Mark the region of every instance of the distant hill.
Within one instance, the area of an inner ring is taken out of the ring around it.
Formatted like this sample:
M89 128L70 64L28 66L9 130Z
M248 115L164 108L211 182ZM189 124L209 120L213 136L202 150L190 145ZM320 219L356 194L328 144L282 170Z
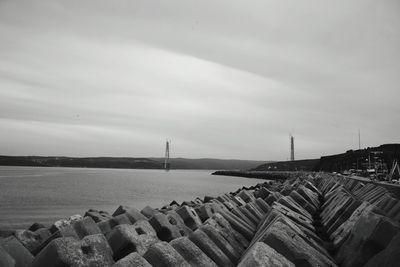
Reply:
M142 158L120 157L62 157L22 156L0 156L0 166L30 166L53 167L79 167L102 168L115 168L138 169L163 169L164 158ZM175 158L170 158L171 169L207 169L211 170L224 169L251 169L265 162L260 161L242 160L208 159L210 158L197 159Z
M250 170L257 171L313 171L340 172L351 169L366 169L369 164L367 160L371 160L371 168L376 160L381 160L384 165L389 169L391 168L394 159L400 160L400 144L385 144L377 147L370 147L359 150L349 150L344 153L333 155L323 156L319 159L311 159L291 161L282 161L262 164Z
M171 158L170 161L172 169L199 169L220 170L235 169L242 170L254 168L259 165L266 162L264 161L243 160L229 159L222 159L202 158L198 159L178 158ZM164 162L164 158L149 158L152 160L162 163Z
M358 150L349 150L344 153L335 155L325 156L321 157L320 161L315 167L315 171L324 171L333 172L331 171L341 172L342 170L355 169L358 167L360 169L365 169L368 164L368 160L371 160L371 166L375 161L374 157L378 156L386 166L389 170L391 167L394 159L400 160L400 144L386 144L376 147L369 147L364 149Z
M306 159L306 160L284 161L268 163L262 164L250 170L254 171L310 171L314 170L315 166L319 163L320 159Z
M163 167L159 162L151 160L147 158L138 158L116 157L86 157L82 158L70 157L52 157L30 156L0 156L0 165L5 166L30 166L53 167L78 167L101 168L116 168L139 169L159 169Z

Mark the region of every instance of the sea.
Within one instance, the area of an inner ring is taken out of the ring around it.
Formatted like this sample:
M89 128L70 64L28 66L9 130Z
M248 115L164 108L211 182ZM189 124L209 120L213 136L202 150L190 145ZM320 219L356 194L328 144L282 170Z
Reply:
M266 180L235 177L211 175L212 170L172 170L168 171L162 170L82 168L46 167L18 167L0 166L0 229L23 229L36 222L48 225L59 219L63 219L75 214L83 214L89 209L103 210L112 214L119 205L125 205L140 210L148 205L154 208L159 208L170 203L174 200L178 202L194 200L196 197L215 196L228 192L235 191L243 186L253 186Z

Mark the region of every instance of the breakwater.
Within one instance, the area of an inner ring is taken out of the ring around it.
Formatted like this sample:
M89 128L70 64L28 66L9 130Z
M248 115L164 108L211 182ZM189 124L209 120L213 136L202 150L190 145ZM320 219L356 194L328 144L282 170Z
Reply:
M318 173L292 173L284 179L277 179L215 197L208 196L181 203L173 202L161 208L157 209L148 206L139 211L134 208L119 206L113 214L89 209L83 216L77 215L55 222L50 228L34 223L28 230L0 231L0 266L207 266L389 266L395 266L399 263L400 229L400 201L383 187L330 174Z
M277 180L289 180L297 177L303 173L305 172L301 172L279 171L258 171L238 170L218 170L220 171L216 171L211 175L232 176L241 177L252 178L263 179L276 181Z

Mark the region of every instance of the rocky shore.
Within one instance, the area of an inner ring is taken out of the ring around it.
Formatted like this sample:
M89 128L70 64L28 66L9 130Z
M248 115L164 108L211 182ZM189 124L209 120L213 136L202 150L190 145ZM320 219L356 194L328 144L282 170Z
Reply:
M157 210L148 206L140 211L129 207L119 206L112 215L102 211L90 210L83 215L74 215L67 219L58 221L48 228L36 223L27 229L12 231L0 231L0 266L30 266L34 267L51 266L272 266L381 266L397 266L400 261L400 201L384 187L330 174L318 173L297 173L289 173L267 182L216 197L208 196L181 203L173 202Z

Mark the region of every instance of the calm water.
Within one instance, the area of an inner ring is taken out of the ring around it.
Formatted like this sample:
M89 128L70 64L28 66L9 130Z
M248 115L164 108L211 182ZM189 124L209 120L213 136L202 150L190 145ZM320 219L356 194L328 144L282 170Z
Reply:
M189 200L206 195L216 196L226 192L234 191L240 187L254 185L265 180L210 175L212 171L196 170L172 170L168 172L161 170L96 169L92 168L53 168L31 167L6 167L0 166L0 228L10 228L25 227L36 221L48 224L58 219L75 214L82 214L90 208L107 211L111 213L121 204L141 209L147 205L154 207L160 207L174 200L181 202L185 200Z

